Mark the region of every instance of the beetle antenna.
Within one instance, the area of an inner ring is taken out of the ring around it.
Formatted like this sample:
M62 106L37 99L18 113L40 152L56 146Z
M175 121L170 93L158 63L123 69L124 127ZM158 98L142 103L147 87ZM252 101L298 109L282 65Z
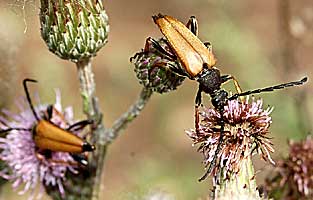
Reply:
M30 107L37 121L40 121L38 116L36 112L35 111L34 107L31 100L27 86L27 82L36 82L38 81L31 79L27 79L27 78L23 80L24 92L25 90L26 97Z
M22 128L13 128L8 126L7 123L6 123L2 120L0 120L0 123L7 127L7 129L4 129L0 130L0 134L8 132L14 130L29 131L33 130L32 129Z
M233 100L241 96L248 96L246 95L261 93L266 92L270 92L276 90L283 89L289 87L298 86L304 84L308 79L309 78L305 77L304 78L298 81L288 82L290 83L285 83L277 85L264 88L258 89L253 90L240 93L234 95L228 98L228 100Z

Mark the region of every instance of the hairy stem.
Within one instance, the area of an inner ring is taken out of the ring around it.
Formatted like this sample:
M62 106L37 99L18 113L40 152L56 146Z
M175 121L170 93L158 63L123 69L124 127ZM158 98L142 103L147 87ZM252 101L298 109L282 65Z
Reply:
M99 187L98 187L101 183L102 169L104 164L104 160L106 153L106 145L101 138L103 138L105 134L105 130L104 126L102 122L102 114L99 107L96 95L95 97L96 85L94 79L94 75L92 70L91 59L89 58L75 63L77 64L78 76L80 84L80 92L82 97L83 103L83 112L87 115L88 119L94 120L94 124L91 139L92 143L96 143L96 151L92 155L90 159L90 164L89 169L90 175L90 179L93 179L93 186L90 193L92 199L99 199ZM90 184L85 186L90 187ZM84 182L90 182L88 181L81 181Z
M115 138L119 136L121 130L125 129L127 125L131 122L138 116L145 106L153 93L154 92L150 89L144 87L140 93L139 97L134 104L129 107L128 111L121 115L114 123L111 129L111 133L112 133L106 141L110 142L114 140Z
M77 64L78 76L80 84L80 91L83 101L83 112L87 115L89 119L93 119L100 113L96 113L95 96L95 87L94 75L92 71L91 59L90 58L82 60L76 63Z
M122 130L138 116L145 106L149 100L152 94L152 90L144 87L140 93L139 97L129 108L129 109L116 120L113 125L112 128L108 129L105 130L105 134L101 135L104 137L99 138L99 140L101 144L99 147L99 151L102 152L102 156L99 156L98 159L97 165L96 176L94 182L93 194L92 198L93 200L97 200L99 196L99 193L101 189L101 180L104 163L105 155L106 151L106 147L112 142L120 135Z
M88 156L89 162L88 167L83 167L77 168L78 174L67 173L66 183L64 184L65 196L61 196L59 192L57 187L46 187L46 190L50 196L54 199L73 199L88 200L92 199L96 200L99 199L99 192L97 187L100 183L102 173L102 169L103 163L106 153L106 144L98 139L104 136L106 130L102 122L102 114L99 108L96 95L95 97L96 85L94 79L94 75L92 70L91 59L86 59L76 63L77 67L78 74L78 78L80 83L80 92L82 97L83 103L83 111L85 115L86 113L88 119L93 120L92 131L90 137L91 143L96 144L96 150Z
M98 200L101 187L101 180L104 164L105 157L107 150L107 146L112 142L119 136L121 131L131 122L138 116L150 98L152 94L152 90L143 87L138 99L130 106L127 112L121 115L116 121L110 129L105 129L101 121L102 114L97 103L97 99L95 96L95 83L91 65L91 60L87 59L77 63L78 75L80 83L81 94L83 101L83 111L89 117L87 118L96 121L96 125L93 130L93 134L91 138L92 142L96 143L96 151L93 155L90 163L90 167L91 177L93 180L93 184L91 198L93 200Z

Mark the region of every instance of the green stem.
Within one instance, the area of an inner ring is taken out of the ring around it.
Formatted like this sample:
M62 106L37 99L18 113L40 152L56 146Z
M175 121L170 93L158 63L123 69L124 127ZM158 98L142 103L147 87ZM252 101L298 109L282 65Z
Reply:
M95 200L99 199L99 189L101 184L102 170L104 164L104 160L106 153L107 146L105 142L104 143L102 138L106 135L106 130L102 122L102 114L99 108L98 101L95 95L96 85L94 79L94 75L92 70L91 59L90 58L83 60L76 63L77 64L78 76L80 84L80 90L83 102L83 112L87 115L88 119L94 120L95 124L93 128L93 134L91 137L91 141L96 144L96 151L92 155L90 159L90 164L89 169L90 175L90 179L92 179L93 185L91 191L91 199ZM90 185L83 185L86 187L90 187ZM87 183L91 181L89 181L81 181Z
M80 91L83 101L83 112L87 115L89 119L93 119L98 115L100 115L100 113L96 113L96 109L97 105L95 103L95 98L96 100L95 93L95 87L96 87L94 79L94 75L92 71L91 58L88 58L83 60L76 63L78 72L78 76L80 84Z
M87 115L88 119L95 121L92 127L91 143L96 144L96 150L90 154L89 159L89 163L88 167L83 168L83 167L77 169L79 173L77 174L67 173L66 185L64 183L65 195L65 199L71 199L90 200L91 198L97 200L99 195L98 186L100 183L103 163L106 153L106 145L98 139L105 135L105 130L104 126L102 122L102 114L97 103L97 99L95 95L96 87L94 79L94 75L92 71L91 59L86 59L76 63L80 85L80 92L82 97L83 103L83 112ZM46 187L46 190L50 196L54 199L63 199L58 191L58 188L54 187Z

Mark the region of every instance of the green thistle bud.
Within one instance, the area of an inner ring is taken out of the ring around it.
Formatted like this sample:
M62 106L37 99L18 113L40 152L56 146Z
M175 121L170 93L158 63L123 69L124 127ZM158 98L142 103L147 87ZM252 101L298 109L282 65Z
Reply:
M52 52L61 58L77 62L83 59L95 56L102 46L106 45L109 30L108 17L106 13L101 0L41 0L40 18L41 24L41 34L49 49Z
M146 42L145 49L135 55L131 60L135 66L134 70L138 79L140 84L144 85L145 87L150 88L155 92L162 93L168 92L176 89L184 81L185 77L180 76L173 72L169 67L174 66L178 68L182 68L177 60L171 60L161 55L153 46L148 38ZM169 50L169 47L163 39L158 40L158 42L162 47Z

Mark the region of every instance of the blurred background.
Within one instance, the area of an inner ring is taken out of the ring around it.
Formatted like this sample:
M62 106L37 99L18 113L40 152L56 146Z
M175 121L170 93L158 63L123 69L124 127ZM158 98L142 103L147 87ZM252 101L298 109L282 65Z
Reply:
M93 63L97 87L97 93L104 116L104 125L109 126L120 116L137 97L141 89L133 71L129 58L142 49L148 36L159 37L162 35L150 17L159 12L173 16L183 22L187 22L191 15L195 15L199 23L199 36L202 41L209 41L213 44L214 52L218 60L218 66L223 74L232 74L238 79L244 90L262 87L293 80L297 80L305 76L309 76L309 83L304 86L261 95L265 105L274 106L273 119L270 136L273 140L275 151L273 159L286 155L288 148L287 139L299 140L312 132L313 102L312 86L313 61L312 57L313 43L313 2L309 0L290 1L282 0L251 1L247 0L228 1L218 0L162 0L158 1L142 0L137 1L105 0L104 4L109 16L110 27L109 42L98 54ZM138 200L154 194L163 195L171 199L204 199L211 188L211 180L200 183L196 180L204 173L202 158L184 131L194 127L194 99L198 84L187 79L176 91L164 95L154 94L142 113L110 147L105 166L103 180L102 199L125 199ZM32 0L0 0L0 107L16 110L14 99L24 94L21 83L24 78L38 79L39 83L31 88L31 92L38 92L42 102L53 103L55 99L54 89L59 88L62 93L63 106L74 106L76 119L84 119L79 91L75 65L67 61L63 61L48 51L40 36L38 15L39 11L39 2ZM255 157L258 184L262 184L267 173L272 169L270 165ZM1 191L0 199L27 199L27 196L18 196L8 183ZM209 98L205 96L205 105L209 106ZM231 84L226 84L226 88L234 91Z

